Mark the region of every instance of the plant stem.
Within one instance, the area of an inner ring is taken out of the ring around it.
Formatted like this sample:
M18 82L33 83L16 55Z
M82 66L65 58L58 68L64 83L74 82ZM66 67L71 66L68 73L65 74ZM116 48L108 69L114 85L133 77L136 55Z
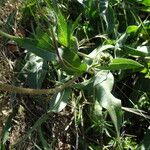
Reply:
M62 85L55 88L47 89L33 89L29 88L17 87L12 85L6 84L0 82L0 91L6 91L10 93L17 93L22 94L37 95L48 94L52 94L57 93L68 87L70 87L79 76L78 74L77 76L75 76L70 80Z
M60 54L59 53L57 41L55 37L55 34L52 26L50 26L50 34L52 37L53 43L55 50L57 56L60 62L65 66L66 66Z
M17 38L16 37L8 34L0 30L0 35L1 35L8 38L13 39Z
M88 58L92 60L95 59L91 57L84 53L80 52L78 52L78 55L83 57Z

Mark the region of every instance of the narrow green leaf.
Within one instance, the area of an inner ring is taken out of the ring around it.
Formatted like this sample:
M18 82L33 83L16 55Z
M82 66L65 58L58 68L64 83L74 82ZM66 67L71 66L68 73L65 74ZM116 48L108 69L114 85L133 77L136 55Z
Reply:
M144 66L139 63L138 62L131 59L121 58L115 58L117 59L113 59L111 63L110 62L109 66L103 67L103 66L99 68L106 70L120 70L135 69L142 69Z
M58 42L65 47L66 47L74 51L77 51L78 45L77 40L73 35L73 33L75 29L80 18L80 15L77 19L73 24L73 26L71 23L67 22L67 21L59 10L57 16L57 28Z
M39 56L46 60L50 61L54 61L56 58L55 54L52 52L46 50L40 47L41 46L37 44L39 44L37 40L35 40L28 38L16 38L16 36L13 40L21 47L22 47L37 55L38 56Z
M42 57L44 59L49 61L53 61L56 60L56 55L54 53L44 49L43 48L41 45L40 46L38 40L36 40L29 38L22 38L13 36L3 32L0 29L0 35L4 36L5 37L15 41L20 47L22 47L35 54L38 56Z
M21 144L23 142L28 138L30 134L40 126L48 119L49 115L49 113L46 113L44 114L38 119L30 130L26 132L26 134L21 138L11 147L14 147L12 148L17 147L17 145Z
M81 19L81 14L80 14L73 23L72 26L72 32L74 32L77 27L78 27L80 19Z
M69 28L66 20L60 11L58 11L57 17L57 21L58 35L58 39L59 43L66 47L68 47L69 43L70 35L70 29Z
M11 115L10 113L10 115L7 119L4 127L1 134L1 139L0 139L3 145L4 144L5 144L9 137L10 132L12 123L12 120L14 116L13 112Z
M149 47L148 49L148 47L139 47L136 49L126 45L125 44L122 48L124 52L125 52L129 55L139 56L143 57L148 56L150 52L148 52ZM142 49L144 48L144 50Z
M147 130L143 140L140 147L141 149L142 150L149 150L150 148L150 125Z
M146 7L144 7L141 9L142 11L150 13L150 6Z
M44 137L41 127L40 125L38 128L39 137L42 144L42 149L46 150L50 149L50 145L49 145Z

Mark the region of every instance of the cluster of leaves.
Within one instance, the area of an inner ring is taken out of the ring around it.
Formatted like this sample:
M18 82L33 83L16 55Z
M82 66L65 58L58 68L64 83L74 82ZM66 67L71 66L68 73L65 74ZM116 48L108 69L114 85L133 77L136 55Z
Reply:
M74 76L79 76L78 81L69 88L64 89L62 92L56 93L48 100L48 108L46 113L41 116L27 133L15 146L26 139L37 127L41 138L41 142L46 149L50 149L50 144L47 143L42 135L41 126L48 118L52 112L59 112L66 107L68 103L75 103L73 107L75 112L74 121L77 128L83 125L84 131L79 138L81 141L76 146L84 149L85 147L92 150L99 149L107 149L112 148L121 149L125 149L141 147L148 148L147 137L149 137L149 131L140 146L134 143L131 138L123 135L123 126L130 122L123 113L123 110L129 111L139 115L144 116L144 119L149 117L139 110L139 108L149 110L145 107L145 103L150 105L149 101L150 55L150 22L148 14L150 10L150 4L148 0L139 1L137 0L132 1L112 0L85 0L81 1L77 0L70 1L62 0L55 1L53 0L49 1L45 0L41 1L31 0L25 0L21 9L21 18L18 24L23 25L26 29L26 35L29 37L21 37L13 36L0 30L0 34L7 38L16 42L18 46L27 50L25 58L18 77L26 79L26 85L31 88L41 88L46 79L55 86L63 84ZM129 79L134 80L128 86L132 86L129 95L121 96L122 94L118 92L116 87L121 83L120 88L124 89L124 85L128 84ZM4 128L2 139L3 148L8 137L9 125ZM92 133L94 141L85 138L82 134L87 136ZM123 102L126 98L129 102ZM134 109L130 108L132 103ZM81 110L81 106L85 107ZM122 104L120 98L123 100Z

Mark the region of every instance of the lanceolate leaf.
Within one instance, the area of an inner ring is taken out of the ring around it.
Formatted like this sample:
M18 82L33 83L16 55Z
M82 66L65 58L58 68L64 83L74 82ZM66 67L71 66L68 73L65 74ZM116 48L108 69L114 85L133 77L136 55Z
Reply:
M115 58L117 59L113 59L109 66L105 67L101 67L101 69L108 70L119 70L134 69L143 69L141 68L145 67L136 61L130 59L122 58Z
M46 140L43 134L43 132L41 126L39 126L38 129L39 137L42 144L43 150L46 150L51 149L50 146Z
M57 17L57 21L58 27L57 25L58 31L58 39L59 43L66 47L68 47L70 38L71 36L70 30L67 22L63 15L62 15L60 11L58 11Z
M9 137L10 132L11 130L12 120L14 116L13 112L11 115L10 113L10 115L7 119L5 123L5 127L4 125L2 132L1 133L1 140L0 138L2 146L4 144L5 144Z
M76 42L74 35L73 37L73 32L75 28L77 25L78 20L77 18L76 22L72 25L68 22L67 21L60 11L59 9L57 16L57 28L58 42L65 47L73 49L75 51L77 51L77 40Z
M146 6L150 6L150 1L148 0L141 0L143 1L138 1L141 3L145 5Z
M129 46L124 45L123 47L123 51L127 53L129 55L139 56L144 57L150 55L150 48L147 46L138 47L137 49L133 48Z
M40 45L38 41L39 40L35 40L30 38L22 38L13 36L8 34L1 31L0 30L0 35L4 36L10 39L15 41L20 47L22 47L35 54L38 56L39 56L46 60L51 61L56 59L56 57L54 53L47 50L43 49L43 45Z
M14 38L13 40L20 46L30 51L30 52L34 53L38 56L39 56L46 60L51 61L55 60L55 54L52 52L46 50L39 46L41 45L38 45L38 42L39 41L28 38Z

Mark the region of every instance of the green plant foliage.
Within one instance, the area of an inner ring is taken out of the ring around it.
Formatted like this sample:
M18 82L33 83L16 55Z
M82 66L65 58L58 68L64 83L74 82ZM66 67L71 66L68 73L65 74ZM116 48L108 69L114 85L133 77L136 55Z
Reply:
M110 5L109 5L107 9L106 13L105 13L102 15L106 24L106 33L109 34L114 33L115 25L115 18L116 20L114 13L114 11Z
M69 97L71 93L71 90L69 89L65 89L65 90L59 93L58 93L55 95L54 96L50 101L50 105L49 103L50 107L50 111L51 110L54 112L59 112L66 107L66 106L68 102Z
M137 32L138 28L138 26L134 25L130 25L132 26L128 26L126 31L128 34L135 33Z
M115 58L117 59L113 59L111 63L110 63L108 67L101 67L102 69L113 70L119 70L122 69L120 70L133 69L142 69L143 67L144 66L139 63L133 60L125 58Z
M33 53L37 54L36 55L41 57L46 60L50 61L55 60L55 55L54 53L43 49L44 48L40 46L43 46L38 44L40 43L36 40L34 40L27 38L16 38L13 40L17 41L15 42L19 44L18 45L24 48L25 48Z
M17 143L14 144L13 147L16 147L23 142L29 137L30 137L30 134L39 127L48 119L50 113L51 113L49 110L49 113L44 114L37 120L32 128L22 137L20 137L22 138L18 140Z
M114 83L114 78L112 74L108 71L101 71L97 73L96 78L94 82L95 92L95 96L97 100L103 108L105 108L109 113L116 129L117 135L119 138L120 134L120 130L122 123L122 114L121 105L121 101L113 96L111 93L112 88Z
M149 50L147 49L150 49L146 46L138 47L137 49L130 47L126 45L125 46L124 44L123 49L129 56L130 54L134 56L139 56L144 57L149 55Z
M144 4L146 6L150 6L150 1L148 0L141 0L143 1L139 1L139 3Z
M39 137L41 141L42 145L42 146L44 150L51 149L50 145L48 144L43 135L43 133L41 127L38 127ZM42 148L41 147L41 149L42 149Z
M45 50L49 51L54 52L54 48L51 36L47 33L49 30L50 29L46 30L42 30L40 26L39 26L36 28L36 32L34 36L35 36L35 38L38 42L37 43L37 47L39 47Z
M24 0L19 11L13 11L9 16L6 23L2 21L0 30L0 34L6 47L9 40L15 42L19 49L19 58L10 49L11 56L6 62L10 59L17 60L13 65L16 74L15 81L9 82L19 86L36 89L50 88L57 89L52 95L28 96L23 96L19 97L28 109L26 111L27 115L35 111L36 116L33 123L26 123L28 130L11 148L15 148L30 138L32 146L38 149L79 149L104 150L109 149L124 150L131 149L135 150L139 148L149 149L149 118L150 61L150 21L148 12L150 12L150 4L149 0L74 0L38 0ZM0 149L5 149L6 142L9 138L10 129L13 130L11 122L16 118L10 116L6 122L2 132ZM25 36L21 37L16 36L17 30L20 26L24 28ZM16 105L18 94L14 92L11 96L11 101L15 99L12 103L13 107ZM67 117L62 125L61 115L67 113ZM50 117L57 120L54 124L50 122ZM60 136L59 126L66 126L61 129L63 134ZM38 138L34 140L33 137L36 133ZM64 88L59 90L59 86ZM37 108L40 110L38 115ZM69 86L64 86L69 83ZM49 134L46 133L47 129ZM19 17L17 18L17 12Z
M1 145L0 143L0 148L1 150L5 150L5 145L7 140L8 140L10 132L12 125L12 118L14 117L14 113L12 113L7 119L7 120L1 134L0 139Z
M59 12L57 16L58 17L57 21L58 25L58 39L59 43L66 47L69 47L71 38L71 33L69 32L71 32L68 24L63 15Z
M78 55L76 55L78 54L68 49L63 49L62 54L62 56L64 64L62 64L63 68L66 71L70 74L79 74L85 72L87 68L86 65L87 64L81 63L81 61Z
M150 128L149 126L147 130L145 136L141 144L140 148L146 150L146 149L150 149L150 145L149 141L150 135L150 129L149 128Z
M38 40L33 39L29 38L23 38L12 36L8 34L1 32L1 34L8 38L10 38L10 39L15 41L19 46L24 48L30 51L31 52L36 54L36 55L41 57L46 60L50 61L55 60L56 57L54 53L47 50L43 49L43 45L42 45L43 43L40 44L40 46Z
M40 57L39 57L36 55L32 53L29 53L26 57L26 63L20 72L20 74L24 74L26 75L27 85L32 88L41 88L42 86L43 81L45 78L48 68L46 61L45 61Z

